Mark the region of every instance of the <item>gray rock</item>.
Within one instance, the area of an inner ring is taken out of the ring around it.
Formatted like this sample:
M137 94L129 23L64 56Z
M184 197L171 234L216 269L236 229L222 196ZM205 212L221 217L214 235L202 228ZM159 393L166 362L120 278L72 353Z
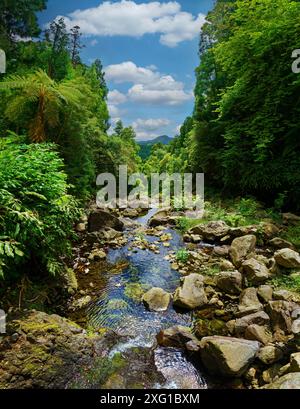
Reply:
M254 235L247 235L245 236L239 237L233 240L229 252L234 265L239 268L241 264L242 264L242 262L248 255L249 254L254 251L256 243L256 236Z
M271 301L273 297L273 289L271 286L267 285L260 285L258 288L257 292L259 297L265 302Z
M242 275L237 271L225 271L227 272L222 272L217 275L216 278L216 283L218 287L226 293L231 294L238 294L241 292L242 286Z
M230 227L223 221L212 221L206 224L200 224L192 228L187 232L191 234L196 234L202 236L204 240L209 241L214 241L218 240L223 237L226 236L230 229Z
M289 248L285 248L285 249L278 250L274 255L274 257L278 265L279 265L286 268L299 268L300 266L300 257L299 253Z
M167 310L171 299L171 295L162 289L154 287L148 291L143 295L142 300L149 310L158 312L165 311Z
M291 354L290 359L290 372L300 372L300 352L295 353Z
M300 219L300 217L292 213L284 213L282 214L283 222L286 224L297 225L299 223Z
M295 320L294 320L292 324L291 331L295 336L299 336L300 334L300 318Z
M270 278L270 274L268 268L262 263L253 258L251 258L251 259L244 261L242 265L242 270L246 277L248 281L254 285L258 285L265 282L266 281Z
M183 348L189 341L193 341L197 345L199 345L199 342L195 336L191 332L190 328L178 325L179 326L174 326L160 331L156 336L158 344L165 347L172 347Z
M208 300L204 288L204 280L203 276L195 273L194 273L185 277L183 280L182 286L178 288L175 292L174 297L174 305L183 308L189 309L193 309L202 306L206 304Z
M291 301L298 302L300 301L300 297L296 294L290 291L283 289L279 289L281 290L276 290L273 292L273 296L274 300L278 300Z
M99 209L97 209L90 214L88 224L88 228L89 232L95 232L104 229L105 227L109 227L114 229L118 231L122 231L124 228L124 223L115 216L113 215L109 212L105 210Z
M253 361L259 349L260 345L258 342L229 337L212 336L203 338L200 343L201 349L201 356L203 364L211 374L228 377L239 377L245 373L250 365Z
M300 372L296 372L298 373L289 373L281 377L275 381L261 388L262 389L300 389Z
M263 311L259 311L261 312L254 313L235 320L235 322L234 333L238 336L243 336L248 326L253 325L253 324L260 325L265 326L263 325L268 325L270 321L270 317Z
M257 358L262 362L267 365L270 365L276 362L277 362L283 358L283 353L281 349L277 347L270 345L261 348L258 353Z
M238 308L239 312L239 316L251 314L259 311L263 309L263 305L260 302L257 296L257 291L255 288L251 287L244 290L242 292L240 296L239 304Z
M106 253L102 250L98 249L94 249L90 254L88 258L91 261L98 261L106 259Z
M251 340L255 340L265 345L271 342L272 342L272 335L265 326L255 325L257 324L252 324L246 328L244 336L247 339Z
M272 325L274 331L282 331L285 333L291 333L292 322L291 317L291 313L294 308L294 304L290 302L280 300L276 301L270 301L267 307L267 311L270 316Z
M228 260L225 259L221 261L219 265L220 266L220 270L223 271L233 271L235 270L235 266Z
M281 238L277 237L276 237L269 241L269 245L276 249L280 249L289 248L293 250L295 250L295 248L293 244Z

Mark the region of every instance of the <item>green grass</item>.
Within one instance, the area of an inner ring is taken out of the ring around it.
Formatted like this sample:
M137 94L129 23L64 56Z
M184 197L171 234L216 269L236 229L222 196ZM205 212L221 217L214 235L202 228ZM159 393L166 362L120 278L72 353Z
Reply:
M176 260L179 262L185 263L187 262L189 257L189 253L184 249L181 249L177 251L176 256Z
M177 220L177 226L178 230L185 232L197 225L202 223L206 223L210 221L221 220L225 221L229 226L234 227L245 226L259 223L264 219L271 219L275 221L279 221L279 214L270 209L264 210L261 204L252 198L238 198L240 199L222 201L219 199L205 202L205 206L204 217L201 219L193 219L182 217ZM300 240L300 234L299 236L299 242Z
M292 243L296 247L299 249L300 249L300 224L299 224L295 226L289 226L282 232L281 237L286 240Z
M275 277L271 280L271 284L277 289L286 289L292 291L294 291L300 293L300 272L288 275L279 275Z

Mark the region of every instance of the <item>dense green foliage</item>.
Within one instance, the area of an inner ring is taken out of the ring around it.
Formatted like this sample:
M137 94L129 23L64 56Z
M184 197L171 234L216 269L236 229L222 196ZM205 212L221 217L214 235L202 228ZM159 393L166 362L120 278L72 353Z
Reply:
M300 5L299 1L283 0L269 0L229 1L219 0L207 17L207 22L202 29L200 45L200 65L196 68L195 106L193 118L188 120L172 147L166 150L156 149L148 163L150 167L166 166L168 170L181 169L206 173L206 184L231 195L247 195L252 194L265 201L281 203L281 207L299 209L300 190L300 124L299 120L300 110L299 102L300 76L292 72L292 50L299 48L300 22Z
M10 277L20 271L24 272L24 266L30 262L30 268L34 269L36 267L54 274L62 268L59 257L67 255L70 248L70 241L74 223L79 216L78 204L74 198L68 194L67 178L63 170L63 162L59 157L53 144L26 144L15 136L1 140L0 159L0 227L1 232L0 243L0 276L9 274Z
M0 76L0 232L0 274L8 278L21 271L30 272L48 271L53 274L61 270L63 264L60 257L68 255L74 224L78 219L80 206L95 193L97 173L110 171L117 174L118 164L130 164L130 171L136 170L140 160L137 154L138 149L133 128L116 127L112 135L107 134L110 124L106 98L108 93L102 65L99 58L89 67L80 60L80 52L82 48L80 27L76 26L68 31L63 19L55 20L43 34L39 29L35 13L44 9L47 3L42 0L4 0L0 6L0 46L7 54L7 73Z

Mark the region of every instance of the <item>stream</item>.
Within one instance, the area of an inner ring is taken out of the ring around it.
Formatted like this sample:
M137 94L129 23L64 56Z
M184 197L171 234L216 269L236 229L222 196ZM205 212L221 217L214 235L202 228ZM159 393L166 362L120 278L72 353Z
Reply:
M172 234L169 247L165 247L162 242L158 241L158 237L144 234L143 230L147 229L147 223L157 209L151 209L146 215L135 220L137 224L136 228L129 228L125 231L128 241L122 248L114 249L109 249L107 261L113 265L124 262L126 266L120 273L113 270L102 272L104 285L98 300L89 308L88 315L89 324L95 327L102 327L111 329L122 335L126 336L126 341L118 343L110 353L111 357L118 352L124 352L136 347L149 348L154 348L155 367L163 375L167 383L152 385L156 388L178 389L182 388L197 389L207 389L208 385L201 373L181 350L173 348L167 348L155 347L156 335L160 330L176 325L191 326L191 313L176 312L171 303L167 311L158 313L148 311L140 300L141 294L153 287L159 287L171 293L180 285L180 273L171 268L171 264L167 257L170 252L176 252L184 246L181 236L176 230L168 228L162 232ZM150 243L155 243L159 248L159 255L148 249L133 248L132 243L139 234Z

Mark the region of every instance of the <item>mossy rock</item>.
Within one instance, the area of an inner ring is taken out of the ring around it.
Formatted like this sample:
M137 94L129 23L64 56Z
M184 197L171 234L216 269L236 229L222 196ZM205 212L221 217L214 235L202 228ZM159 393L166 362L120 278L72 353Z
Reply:
M228 331L226 324L224 321L216 319L198 319L194 324L193 331L195 335L199 338L216 335L227 335Z
M138 303L141 302L142 297L145 292L145 288L140 284L138 283L128 283L125 288L124 295L133 301Z

